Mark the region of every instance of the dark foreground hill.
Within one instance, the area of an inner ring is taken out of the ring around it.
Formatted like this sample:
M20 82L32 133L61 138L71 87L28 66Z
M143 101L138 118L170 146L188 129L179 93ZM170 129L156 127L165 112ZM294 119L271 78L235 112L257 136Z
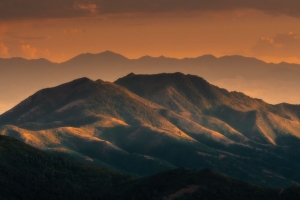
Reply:
M86 165L80 164L48 154L16 140L12 138L4 136L0 136L0 199L5 200L34 199L94 199L91 197L102 196L118 184L131 180L132 177L124 175L108 170Z
M6 200L29 199L37 199L41 200L56 199L85 199L83 200L96 199L124 200L139 199L148 200L161 199L165 200L178 199L195 200L193 199L228 200L242 199L269 200L281 200L287 199L291 200L300 198L300 188L292 188L284 190L278 189L270 189L252 185L239 181L234 180L209 170L196 171L185 169L178 169L161 173L147 178L137 179L108 170L86 165L78 164L43 152L9 137L4 136L0 136L0 199Z
M38 148L63 155L98 166L105 167L140 176L149 176L159 172L182 167L199 170L209 168L239 180L270 187L289 187L300 183L299 132L300 134L299 106L285 105L274 106L237 92L230 92L212 85L200 77L175 73L173 74L143 75L131 74L117 81L117 84L99 80L95 81L85 78L78 79L55 87L41 90L26 99L9 111L0 116L0 135L10 136Z
M128 200L132 199L157 200L180 200L200 200L204 199L215 200L277 200L285 199L294 200L300 198L300 188L295 187L284 190L280 189L272 189L253 185L232 179L208 169L197 171L182 168L161 173L147 178L135 180L130 184L125 187L118 188L115 193L111 194L110 198L119 200L124 199Z

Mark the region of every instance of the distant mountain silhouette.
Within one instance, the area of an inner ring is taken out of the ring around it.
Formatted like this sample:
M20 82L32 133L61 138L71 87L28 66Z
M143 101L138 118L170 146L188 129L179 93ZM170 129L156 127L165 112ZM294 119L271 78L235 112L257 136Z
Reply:
M130 60L119 54L109 51L106 51L98 54L94 54L88 53L79 55L65 62L61 63L62 66L65 66L73 68L73 67L77 68L78 67L80 68L84 66L94 67L97 69L98 66L99 68L99 64L121 63Z
M185 75L181 73L149 75L136 75L132 73L112 83L99 80L93 81L87 78L81 78L55 87L41 90L23 101L12 109L0 116L0 134L13 137L41 149L99 166L106 167L140 176L150 175L162 171L182 167L194 169L210 168L238 179L261 185L281 187L289 186L300 183L298 172L300 161L298 154L300 141L299 136L299 106L284 104L274 106L237 92L230 92L212 85L202 78L192 75Z
M63 63L53 63L43 59L31 60L27 60L20 58L0 59L0 90L1 94L0 105L0 114L27 97L34 92L43 88L50 87L81 77L87 77L93 79L100 79L108 81L113 81L131 72L138 74L150 74L166 72L171 73L179 71L188 74L194 74L203 77L211 83L230 90L241 91L251 96L263 99L270 103L281 103L283 101L296 104L300 102L300 92L298 89L300 85L300 65L284 63L276 64L268 63L252 58L248 58L240 56L226 56L218 58L211 55L206 55L195 58L189 58L179 59L163 57L155 57L145 56L138 59L129 59L119 54L108 51L96 54L87 53L79 55Z

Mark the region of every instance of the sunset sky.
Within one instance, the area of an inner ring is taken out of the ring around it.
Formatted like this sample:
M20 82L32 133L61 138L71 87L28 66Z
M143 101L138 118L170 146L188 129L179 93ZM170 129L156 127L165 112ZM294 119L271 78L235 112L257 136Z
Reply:
M121 54L129 58L137 58L144 55L157 56L161 55L178 58L189 57L195 57L205 54L212 54L216 56L231 55L235 54L259 58L265 61L278 63L282 61L300 63L300 1L296 0L173 0L42 0L0 0L0 57L4 58L13 57L23 57L29 59L44 57L54 62L63 62L79 54L88 52L95 53L110 50Z

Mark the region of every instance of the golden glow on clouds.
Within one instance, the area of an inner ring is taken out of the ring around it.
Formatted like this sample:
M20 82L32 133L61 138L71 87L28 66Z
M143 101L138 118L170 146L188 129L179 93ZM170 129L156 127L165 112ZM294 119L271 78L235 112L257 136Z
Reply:
M9 56L8 47L3 44L0 44L0 55L3 57L8 57Z
M50 55L50 51L47 49L41 50L43 49L38 49L27 44L28 45L23 45L21 46L23 54L27 57L30 58L47 57Z
M293 60L297 62L299 62L299 57L296 56L299 55L300 51L299 46L300 48L300 34L294 33L291 30L290 32L282 34L278 34L273 38L267 38L261 37L254 46L253 49L255 55L260 56L265 56L281 58L285 58L289 60L290 63Z
M78 7L79 9L86 10L90 11L91 14L95 14L97 10L97 5L95 4L79 4Z

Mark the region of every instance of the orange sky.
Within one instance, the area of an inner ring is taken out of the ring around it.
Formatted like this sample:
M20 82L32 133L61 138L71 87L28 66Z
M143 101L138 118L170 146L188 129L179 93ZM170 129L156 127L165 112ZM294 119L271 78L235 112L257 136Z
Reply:
M55 62L63 62L79 54L88 52L95 53L110 50L121 54L129 58L136 58L146 55L157 56L161 55L180 58L187 57L195 57L205 54L212 54L216 56L231 55L235 54L259 58L268 62L278 62L282 61L300 63L300 19L293 9L299 7L297 1L289 0L291 6L283 9L275 3L284 1L274 0L274 4L266 8L262 3L266 0L256 1L251 5L245 0L231 0L223 1L228 3L221 6L217 4L209 3L199 0L199 5L195 1L163 0L159 3L147 0L142 4L135 0L127 4L119 0L104 1L94 0L89 1L83 0L74 1L70 0L49 0L49 2L61 4L59 8L54 5L44 5L36 0L27 0L28 12L24 9L15 5L20 4L21 0L11 0L11 5L0 4L0 12L9 9L13 11L0 14L0 57L22 57L30 59L43 57Z

